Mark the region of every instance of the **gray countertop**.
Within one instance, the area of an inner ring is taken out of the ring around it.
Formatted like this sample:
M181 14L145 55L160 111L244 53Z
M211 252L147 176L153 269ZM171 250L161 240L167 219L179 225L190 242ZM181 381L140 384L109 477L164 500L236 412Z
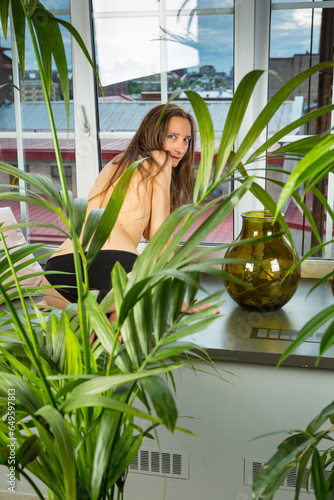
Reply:
M281 355L291 343L305 323L321 311L334 303L334 299L329 284L321 285L317 289L307 296L308 292L317 281L310 279L302 279L295 295L284 307L277 311L264 313L248 311L240 307L224 292L223 297L226 301L220 308L220 314L216 321L206 330L191 336L192 341L208 350L208 353L213 360L224 359L230 361L265 364L276 365ZM283 364L287 366L302 367L315 367L318 356L321 337L327 326L323 324L315 334L300 345ZM334 369L334 345L321 358L317 368ZM223 283L218 278L210 276L203 276L203 285L211 293L223 287Z
M190 336L186 339L205 348L212 359L267 365L276 365L281 355L286 349L306 322L327 307L334 304L334 299L329 284L320 286L307 296L309 291L316 281L311 279L302 279L295 295L284 307L277 311L264 313L248 311L240 307L225 293L221 296L225 302L220 308L220 313L208 329ZM301 344L293 354L283 363L287 366L314 368L318 357L320 342L322 334L326 328L325 324L310 338ZM202 284L209 293L225 288L223 282L215 276L203 275ZM321 358L317 368L334 369L334 345ZM203 292L198 292L198 298L203 297ZM6 308L1 305L0 310Z

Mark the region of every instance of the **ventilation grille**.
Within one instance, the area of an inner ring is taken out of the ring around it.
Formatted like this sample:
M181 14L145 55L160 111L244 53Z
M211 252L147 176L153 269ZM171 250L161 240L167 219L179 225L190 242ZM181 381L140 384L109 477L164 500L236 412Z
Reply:
M265 461L244 458L244 485L252 485L258 473L265 463ZM296 485L297 472L296 468L293 468L283 482L279 489L294 490ZM314 487L312 475L308 476L309 468L306 467L304 473L301 485L301 492L307 492L311 493L314 492ZM324 472L326 480L329 475L331 471L326 469Z
M160 451L141 448L131 463L129 468L129 472L153 475L185 479L189 479L189 452L169 451Z

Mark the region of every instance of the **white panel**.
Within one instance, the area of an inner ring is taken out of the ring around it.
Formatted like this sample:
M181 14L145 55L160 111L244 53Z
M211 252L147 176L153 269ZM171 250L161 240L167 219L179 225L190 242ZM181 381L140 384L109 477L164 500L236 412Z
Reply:
M235 0L235 89L245 75L255 69L268 69L269 51L269 34L270 0ZM267 97L267 88L268 82L267 73L260 78L250 102L235 145L237 149L250 128L250 126L266 103ZM262 205L258 201L251 193L247 193L243 198L234 211L234 238L238 235L241 229L241 213L248 210L262 209ZM249 152L250 155L266 138L266 131L263 132L254 146ZM262 161L261 163L254 164L254 169L264 168L266 162ZM237 182L235 187L239 187ZM250 174L253 172L248 170ZM264 188L264 180L262 184Z
M158 441L156 448L177 450L190 452L190 473L189 480L177 481L173 478L155 477L151 475L129 474L125 488L125 498L157 500L164 498L168 500L252 500L251 486L244 483L244 458L251 458L266 461L275 453L278 444L286 437L284 433L253 440L259 435L284 429L297 428L303 429L314 416L329 402L326 389L332 386L332 371L307 368L293 368L232 363L227 361L216 361L214 365L223 379L216 378L212 369L210 374L203 373L203 366L195 364L195 369L183 369L181 374L176 376L176 399L180 417L178 425L195 433L193 436L178 432L172 435L162 428L158 429ZM274 500L293 500L294 492L285 488L277 492ZM143 447L154 448L154 440L144 440ZM300 500L311 500L315 495L300 494ZM148 423L143 422L144 427L149 427Z
M96 104L97 105L95 93L94 73L77 43L72 41L73 79L75 134L76 163L77 177L77 188L78 196L85 197L92 187L99 172L99 163ZM82 2L82 0L70 0L71 16L71 22L80 34L84 41L89 53L92 53L91 27L89 1Z
M17 149L17 161L19 169L25 171L24 163L25 165L23 147L22 124L21 114L20 93L14 89L14 105L15 113L16 133L15 133ZM11 29L11 47L13 47L12 54L12 62L13 80L13 84L20 88L19 65L18 56L16 48L16 43L14 31L15 30ZM25 203L21 202L20 201L21 222L27 222L27 207ZM28 233L27 228L22 228L22 231L26 239L28 240ZM25 183L21 178L19 182L20 187L24 187ZM10 20L11 25L13 24L12 15L11 13Z

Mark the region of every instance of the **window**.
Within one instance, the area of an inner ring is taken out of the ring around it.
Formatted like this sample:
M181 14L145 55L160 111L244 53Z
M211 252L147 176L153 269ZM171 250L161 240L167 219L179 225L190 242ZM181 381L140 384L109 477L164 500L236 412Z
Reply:
M319 2L303 2L297 8L296 3L285 2L280 4L273 0L272 7L270 30L270 52L269 67L285 82L302 71L321 62L333 60L334 12L334 1L321 2L321 8L317 8ZM272 127L268 134L273 130L279 130L288 123L309 112L332 102L333 70L330 68L314 75L294 91L280 111L276 115L272 121ZM285 207L285 218L290 227L300 255L302 255L318 244L316 237L311 231L310 225L301 212L294 200L290 200ZM328 114L295 130L281 142L289 142L300 138L305 135L310 135L320 133L330 129L332 115ZM325 216L321 205L313 194L309 192L305 201L311 211L316 222L320 235L327 240L331 239L332 220L327 221L327 236ZM281 168L290 173L297 162L290 160L285 160L280 166L275 164L275 160L271 160L268 165L272 168ZM324 195L333 197L331 178L322 182L317 186ZM269 75L269 99L282 83L277 77ZM274 185L268 185L268 189L274 198L278 197ZM277 174L278 178L283 181L288 177L284 175ZM332 254L327 248L327 256ZM317 253L318 258L322 253Z
M322 50L333 47L333 0L320 1L234 0L152 0L112 2L104 0L84 0L77 2L70 0L50 0L43 3L53 9L56 15L66 16L79 31L96 62L106 98L106 105L102 100L90 67L76 44L67 44L69 56L69 70L74 73L70 132L68 144L64 124L57 125L66 165L71 167L72 189L79 196L86 196L91 188L100 168L117 154L123 151L149 107L166 100L174 89L191 86L203 96L211 110L228 108L234 90L244 75L253 69L275 69L283 80L324 58L333 59L333 54ZM31 155L39 141L45 157L34 158L41 170L52 176L53 157L48 157L48 127L42 128L44 118L36 123L28 110L43 105L39 101L39 82L34 73L35 67L32 61L19 108L14 106L19 100L11 87L4 87L0 92L0 137L2 158L23 168L31 164ZM332 70L319 95L319 77L313 78L291 96L269 125L267 133L271 134L288 121L321 104L320 95L332 100ZM260 80L236 142L240 143L247 130L274 91L282 83L276 78L265 74ZM232 240L239 233L241 221L240 213L262 207L249 193L238 205L226 231L212 235L209 243ZM7 81L20 82L16 55L10 51L11 43L0 34L0 83ZM296 211L289 224L295 232L299 253L306 252L311 244L306 225L301 226ZM305 127L286 136L282 142L288 142L317 131L313 122L309 128ZM53 106L61 106L62 97L54 74L52 92ZM218 144L224 122L212 112ZM331 175L322 192L333 198L333 181ZM178 103L191 109L181 92ZM329 222L323 237L330 237L332 229ZM269 168L281 169L283 164L268 163ZM233 186L221 186L220 190L227 193ZM290 205L286 207L288 216L294 207ZM293 164L283 163L285 168L293 168ZM199 161L198 146L195 162ZM324 228L324 223L320 221L319 227Z

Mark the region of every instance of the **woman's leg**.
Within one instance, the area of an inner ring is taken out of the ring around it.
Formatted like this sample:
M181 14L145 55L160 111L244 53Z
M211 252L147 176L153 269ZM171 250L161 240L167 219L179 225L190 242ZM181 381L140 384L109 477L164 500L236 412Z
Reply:
M47 290L47 295L44 296L44 299L47 306L53 307L64 310L67 306L71 304L71 302L64 298L55 288L51 288L52 287L52 286L46 278L44 275L43 278L41 286L47 286L51 287Z

